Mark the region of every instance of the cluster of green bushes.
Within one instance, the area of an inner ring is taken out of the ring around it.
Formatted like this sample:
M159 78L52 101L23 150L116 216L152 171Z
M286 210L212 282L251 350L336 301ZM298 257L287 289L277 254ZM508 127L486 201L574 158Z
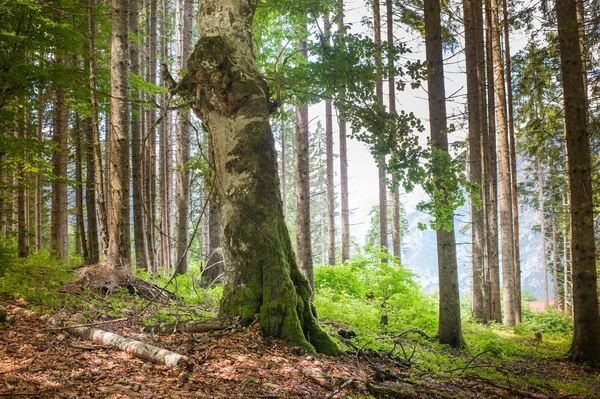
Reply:
M375 249L368 249L366 255L356 256L342 265L336 266L323 265L315 268L315 302L321 320L331 320L340 321L350 324L362 334L369 336L383 329L387 329L398 332L402 329L415 327L434 334L437 324L437 305L434 298L423 293L420 287L415 281L415 275L409 270L400 266L396 258Z

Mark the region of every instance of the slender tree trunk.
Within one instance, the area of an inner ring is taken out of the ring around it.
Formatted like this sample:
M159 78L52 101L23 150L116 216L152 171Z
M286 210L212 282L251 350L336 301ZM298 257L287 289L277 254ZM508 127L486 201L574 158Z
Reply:
M191 199L189 187L190 183L189 163L190 159L190 123L191 115L190 110L177 112L177 121L176 160L176 195L177 217L176 266L175 274L182 274L187 273L188 267L189 225ZM191 53L192 47L192 0L178 0L177 4L180 16L180 24L177 28L178 37L178 66L181 71L187 69L185 64Z
M425 0L424 9L426 56L430 69L428 76L428 91L430 128L433 151L440 151L447 154L448 150L448 141L446 133L447 125L442 49L441 15L440 0ZM450 230L439 228L436 233L437 243L440 298L439 303L439 326L438 335L440 343L458 347L464 346L461 326L459 292L453 213L446 219L452 226ZM436 182L438 189L444 190L443 181L439 177Z
M600 364L600 315L598 310L597 277L595 258L595 238L591 173L591 159L582 55L580 48L580 35L575 2L567 0L557 0L556 5L565 116L570 199L572 245L576 248L572 252L574 322L574 333L569 355L574 361Z
M541 254L543 281L543 286L544 304L545 308L549 306L548 277L548 273L546 251L546 240L545 233L546 229L545 224L545 215L544 192L544 188L543 169L542 167L540 151L538 151L537 160L537 173L539 190L538 193L538 197L540 212L541 250Z
M134 90L131 94L132 99L131 108L131 156L133 214L134 239L136 259L136 267L140 270L148 270L148 248L146 242L146 230L148 227L144 222L144 199L142 186L144 177L142 161L142 128L141 117L142 109L140 104L141 94L140 90ZM129 29L135 37L139 37L139 15L140 7L139 0L129 0ZM132 41L129 48L131 64L131 72L139 76L141 72L140 57L140 44Z
M569 226L569 211L567 201L567 197L564 193L562 196L562 203L564 219L563 222L563 271L564 278L563 285L563 297L564 309L565 313L569 313L569 305L570 301L569 290L569 256L568 239L570 235L568 230ZM571 307L572 310L572 304Z
M65 180L54 180L52 184L52 205L51 238L50 247L52 252L61 259L66 260L68 257L68 220L67 185ZM54 94L54 105L53 118L55 151L53 155L53 174L59 178L66 179L67 175L68 147L67 133L68 127L68 111L65 104L65 93L63 87L56 87Z
M75 178L76 182L76 209L77 231L79 235L78 246L81 250L79 254L83 253L83 257L86 264L89 260L89 255L88 244L86 236L84 213L83 172L83 157L82 155L83 151L82 138L81 140L82 130L80 115L76 114L75 125L73 131L75 148L76 166L76 174Z
M338 120L339 131L340 167L340 191L341 213L341 229L342 263L346 262L350 257L350 243L349 220L348 180L348 171L346 122L341 116ZM343 23L344 4L343 0L337 0L338 10L338 33L341 39L344 35L344 21Z
M156 112L152 107L148 112L147 129L143 140L144 148L145 168L144 179L145 183L143 188L144 192L143 198L145 203L144 209L145 223L148 227L146 231L146 241L148 248L148 261L147 270L150 275L154 275L157 271L156 248L156 213L157 183L156 165L157 161L156 156ZM157 5L158 1L151 1L149 5L147 26L148 46L148 79L150 83L157 84L157 34ZM156 102L156 96L149 96L152 102Z
M311 299L314 292L314 276L312 258L311 235L310 220L311 222L310 209L310 186L309 175L310 171L309 150L309 124L308 105L296 105L296 156L295 173L296 195L296 251L299 266L309 283L311 290ZM299 43L299 50L304 57L308 57L307 43L301 40ZM306 32L306 26L302 26L301 30Z
M259 312L261 329L267 335L286 338L308 350L333 354L340 352L336 344L321 330L316 321L315 310L310 300L311 292L309 284L297 265L283 215L273 135L270 127L265 84L259 77L253 54L252 23L257 1L239 0L205 0L199 4L198 23L203 35L190 58L188 79L194 79L189 88L197 100L193 106L212 138L217 182L215 188L219 197L221 223L225 237L223 241L226 271L221 313L240 318L244 324L250 323ZM231 82L223 91L223 81Z
M562 312L561 299L559 295L558 273L559 265L558 240L558 233L556 217L554 208L552 211L552 234L553 268L553 287L554 309L557 311Z
M96 89L95 37L96 33L95 20L93 13L93 8L95 4L95 0L88 0L88 23L89 35L88 42L89 64L90 105L91 117L91 137L88 137L88 141L92 148L95 177L92 183L94 188L88 187L88 192L93 191L97 194L97 200L98 216L102 241L102 249L105 259L107 254L109 241L108 218L106 199L104 172L103 168L100 141L98 104ZM88 169L88 178L90 172Z
M507 133L506 104L503 63L501 53L500 32L497 0L491 0L491 27L492 53L494 68L494 75L496 106L496 130L498 149L499 189L499 199L502 259L502 272L504 324L512 326L516 324L515 281L513 220L512 209L510 158L509 142Z
M394 188L392 194L392 246L394 256L398 258L398 261L401 266L401 224L400 205L399 186L394 174L392 177L392 185ZM388 83L389 101L389 112L396 115L395 72L395 68L393 55L392 51L388 51L387 66L389 73ZM393 46L394 42L393 21L393 4L392 0L386 0L386 12L387 38L388 46Z
M375 54L375 72L377 76L376 87L376 95L378 104L383 105L383 92L382 69L381 34L380 0L373 0L374 43L377 48ZM387 188L385 183L386 179L386 175L382 165L386 161L379 159L377 162L379 166L378 170L379 186L379 215L380 219L379 224L380 242L380 246L384 252L388 252L388 228L387 205ZM381 261L387 262L386 258Z
M484 78L479 72L477 51L478 39L482 34L482 25L476 23L476 12L481 16L481 1L463 0L465 35L465 55L467 67L467 96L469 123L469 167L471 183L479 184L482 188L482 160L481 153L482 121L479 84ZM484 248L484 214L473 199L471 202L472 230L472 305L474 317L482 321L487 319L485 307Z
M492 54L492 29L491 0L485 0L486 38L487 49L486 53L487 111L487 136L486 183L487 187L486 194L486 203L487 229L486 233L487 241L487 264L488 272L486 288L487 293L486 298L489 303L491 321L502 322L500 295L500 290L498 242L498 199L496 155L496 132L495 111L496 103L494 97L494 65Z
M42 232L43 206L43 175L41 171L36 174L35 192L34 195L34 221L35 251L37 252L41 251L43 243ZM44 89L39 87L38 94L38 105L36 117L36 130L38 143L41 143L43 139L43 132L44 112L45 106ZM39 163L37 166L40 167Z
M327 233L328 265L336 265L335 223L335 205L334 182L334 165L333 142L333 109L331 100L325 101L325 126L326 158L326 182L327 204ZM327 14L324 21L326 46L330 47L331 25L329 19L329 15Z
M515 276L514 292L515 300L515 320L518 325L522 321L521 306L521 275L520 256L519 233L519 213L517 183L516 143L515 141L513 100L510 47L507 0L502 0L504 20L503 22L504 34L504 44L506 79L507 101L508 125L511 177L512 214L513 216L513 240Z
M287 203L288 199L287 190L287 174L286 167L287 169L286 156L286 144L287 146L286 137L286 125L282 123L281 130L281 173L282 195L283 207L284 219L287 223Z
M107 256L105 260L114 270L114 275L117 281L127 281L131 276L130 209L130 179L129 128L130 124L129 111L129 43L128 0L112 0L112 9L111 16L113 24L111 47L111 139L109 143L111 158L110 191L109 244Z
M29 192L28 188L29 182L28 175L22 162L17 165L17 173L19 177L19 182L17 187L18 229L17 239L18 245L18 257L23 258L29 256ZM18 138L24 140L27 138L27 131L29 123L29 111L25 105L22 109L22 115L20 115L20 120L18 124ZM25 148L23 152L23 159L27 162L27 149Z

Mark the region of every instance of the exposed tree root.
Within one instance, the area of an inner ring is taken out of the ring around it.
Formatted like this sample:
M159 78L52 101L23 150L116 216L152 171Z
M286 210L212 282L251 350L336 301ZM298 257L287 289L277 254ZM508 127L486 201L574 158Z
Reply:
M171 334L178 332L183 333L199 333L211 331L222 330L229 328L232 324L229 320L221 318L216 318L214 319L198 320L170 323L161 323L154 325L145 327L144 332L164 335Z

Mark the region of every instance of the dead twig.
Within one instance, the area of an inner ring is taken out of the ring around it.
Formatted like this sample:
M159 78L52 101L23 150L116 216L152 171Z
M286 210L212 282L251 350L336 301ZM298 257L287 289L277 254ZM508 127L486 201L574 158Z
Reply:
M536 393L514 388L508 385L501 384L484 378L476 374L472 374L469 378L475 378L480 380L496 388L502 389L507 391L512 394L516 394L520 396L529 398L534 399L550 399L551 397L543 393Z
M367 361L375 370L381 374L396 380L404 380L404 377L398 374L390 372L381 368L374 363L370 358L364 351L364 350L360 348L350 341L341 337L342 342L356 350L358 356L362 355Z
M351 378L349 379L341 384L341 385L329 394L325 399L330 399L332 398L344 388L348 385L355 381L353 380L355 379Z

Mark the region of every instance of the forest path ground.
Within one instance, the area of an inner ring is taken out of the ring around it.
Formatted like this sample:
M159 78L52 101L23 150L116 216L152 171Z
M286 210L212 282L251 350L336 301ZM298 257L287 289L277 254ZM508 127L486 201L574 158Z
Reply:
M376 368L405 376L414 390L407 398L517 398L521 397L542 398L593 398L589 395L564 395L558 387L546 387L542 390L524 385L518 381L483 381L467 370L458 370L455 374L443 376L432 374L415 364L410 371L394 367L383 359L373 357L368 360L363 356L349 355L334 357L308 355L282 341L263 339L256 324L246 329L217 331L208 333L159 336L141 333L141 325L134 321L124 321L99 327L107 330L189 356L195 366L192 371L170 368L137 359L119 350L76 338L38 319L25 319L18 317L15 324L0 332L0 397L17 398L214 398L352 398L386 397L368 392L365 381L375 382L378 378ZM524 360L522 364L512 364L513 371L565 382L584 377L591 381L595 380L600 399L600 378L598 371L555 360L531 362ZM351 379L357 383L339 387ZM57 314L68 317L64 310L58 310ZM513 391L505 389L509 384Z

